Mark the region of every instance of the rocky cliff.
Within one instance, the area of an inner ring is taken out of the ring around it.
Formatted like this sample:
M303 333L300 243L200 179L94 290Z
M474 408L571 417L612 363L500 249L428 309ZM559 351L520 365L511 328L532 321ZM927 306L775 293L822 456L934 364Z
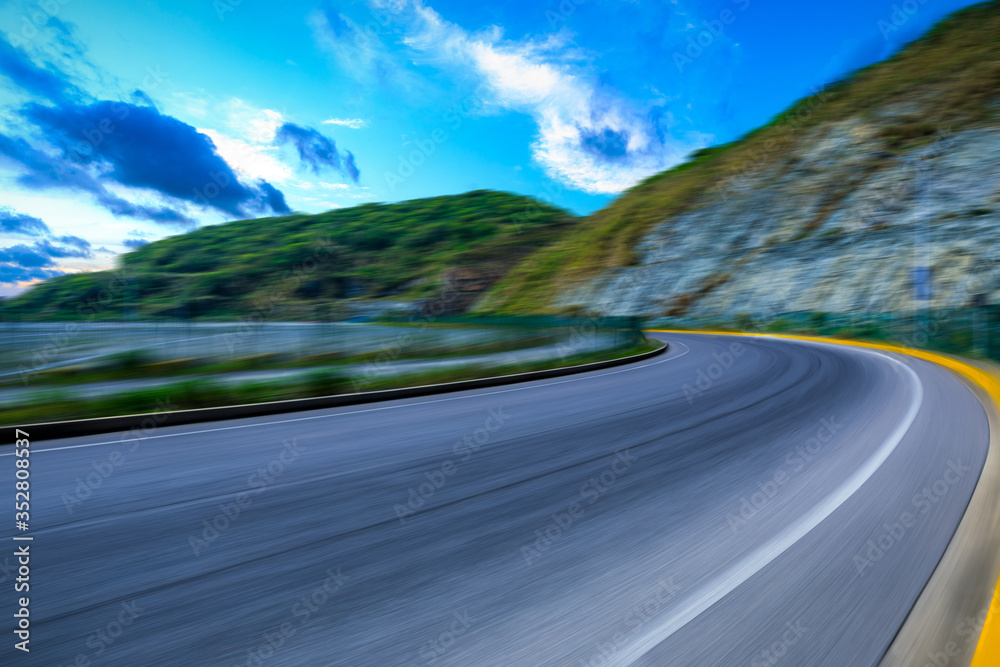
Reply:
M660 222L638 242L639 264L607 271L593 281L559 295L557 307L579 306L612 314L635 313L678 316L729 316L744 312L831 311L890 311L911 309L919 293L921 306L948 307L969 305L978 293L994 304L1000 297L1000 127L967 130L943 136L931 144L893 157L879 156L879 120L854 119L816 130L788 155L787 165L778 173L758 169L722 191L707 192L694 210ZM929 265L930 280L913 270Z

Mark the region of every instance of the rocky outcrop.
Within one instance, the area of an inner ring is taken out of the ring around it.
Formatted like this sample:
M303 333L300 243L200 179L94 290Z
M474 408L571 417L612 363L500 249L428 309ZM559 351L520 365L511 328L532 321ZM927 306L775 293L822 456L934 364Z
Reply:
M957 131L934 126L912 102L813 129L780 157L702 194L693 207L654 226L637 244L638 264L608 271L587 283L570 288L559 296L555 306L624 315L712 317L805 310L851 312L908 310L916 305L938 307L968 306L979 293L991 304L1000 300L1000 120ZM915 300L914 267L931 266L931 300Z

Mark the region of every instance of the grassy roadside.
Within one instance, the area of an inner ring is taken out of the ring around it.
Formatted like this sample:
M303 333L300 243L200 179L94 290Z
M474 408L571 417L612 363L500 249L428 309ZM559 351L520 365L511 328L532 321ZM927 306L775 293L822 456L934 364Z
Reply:
M357 390L354 381L333 369L316 371L303 378L281 382L249 382L237 385L223 385L209 381L186 380L157 387L92 398L76 398L55 389L29 404L14 405L0 410L0 425L8 426L66 420L245 404L352 393ZM571 355L558 359L490 367L472 365L406 374L364 383L359 388L366 391L415 386L506 375L616 359L652 350L657 345L651 341L643 341L636 346Z
M138 350L109 356L101 365L60 367L34 373L30 381L32 385L75 386L91 383L133 379L137 377L170 379L197 376L255 371L307 369L322 366L332 370L341 366L381 361L386 353L380 350L350 355L339 353L325 353L296 357L286 354L268 353L221 361L204 358L186 358L158 361ZM415 360L436 360L484 354L491 354L521 350L559 343L560 335L551 333L540 333L535 336L465 345L458 351L446 345L393 350L392 361ZM21 386L22 380L16 376L0 382L0 387Z

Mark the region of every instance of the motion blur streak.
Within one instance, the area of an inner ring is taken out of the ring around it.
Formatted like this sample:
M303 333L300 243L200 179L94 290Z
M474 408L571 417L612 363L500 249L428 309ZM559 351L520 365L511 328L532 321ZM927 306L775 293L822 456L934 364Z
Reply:
M641 640L678 614L687 599L795 527L860 473L905 421L914 403L914 380L883 355L841 346L804 344L777 339L671 334L667 359L504 391L469 392L435 402L417 399L387 404L377 412L330 410L300 421L244 420L239 429L176 428L176 436L147 441L69 515L60 502L115 447L106 436L44 443L33 460L40 490L34 520L38 525L32 582L37 646L25 664L68 664L82 656L111 664L594 665L623 662ZM940 365L911 360L924 400L910 427L870 478L808 532L690 621L637 657L636 664L876 665L885 652L944 552L965 510L985 459L989 431L984 409L960 381ZM195 557L188 544L250 488L249 478L275 461L287 440L301 453L272 479ZM91 637L133 602L143 612L110 643ZM504 416L479 449L455 450L492 415ZM422 499L402 523L393 508L408 501L411 489ZM11 660L8 645L0 647L0 663Z

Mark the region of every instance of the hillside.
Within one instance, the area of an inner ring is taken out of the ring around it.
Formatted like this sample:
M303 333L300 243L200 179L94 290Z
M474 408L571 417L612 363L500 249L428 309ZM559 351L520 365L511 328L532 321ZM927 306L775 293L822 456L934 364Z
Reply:
M127 283L119 288L112 270L65 276L46 281L6 303L7 314L32 320L74 317L82 305L104 297L99 313L110 318L137 313L141 316L232 316L264 308L280 317L315 317L352 315L351 309L336 311L337 303L390 297L401 300L418 300L440 295L445 283L451 284L447 308L459 311L527 254L547 245L577 222L569 213L526 197L494 191L476 191L465 194L416 200L387 205L370 204L318 214L229 222L151 243L120 257Z
M892 310L912 308L911 272L916 226L927 230L934 281L933 306L965 305L978 293L995 304L1000 296L996 265L1000 247L1000 2L993 1L959 11L887 61L870 66L796 104L769 124L730 144L701 151L688 162L641 183L508 274L477 307L484 310L519 312L561 310L658 315L720 315L747 312L806 310Z

